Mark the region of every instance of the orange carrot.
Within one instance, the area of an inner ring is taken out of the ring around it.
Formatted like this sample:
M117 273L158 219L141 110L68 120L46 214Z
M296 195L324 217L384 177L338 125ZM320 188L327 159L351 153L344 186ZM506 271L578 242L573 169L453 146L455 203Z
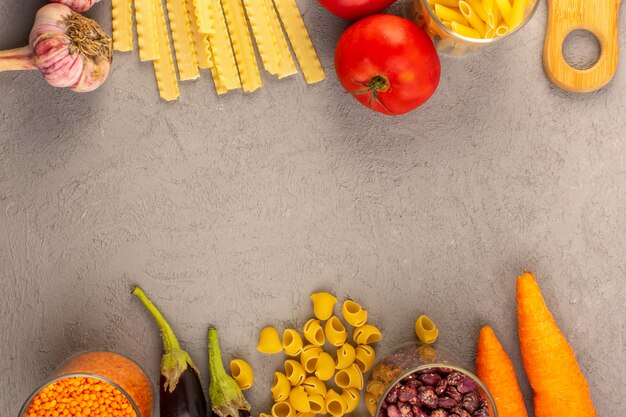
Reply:
M546 305L534 276L527 271L519 277L517 283L517 310L520 344L523 362L530 383L534 392L535 417L596 417L596 412L590 396L588 385L578 365L574 352L561 332Z
M478 341L478 348L476 361L477 371L477 376L483 381L494 398L498 412L499 417L526 417L528 416L524 401L511 360L504 350L491 327L485 326L481 329Z

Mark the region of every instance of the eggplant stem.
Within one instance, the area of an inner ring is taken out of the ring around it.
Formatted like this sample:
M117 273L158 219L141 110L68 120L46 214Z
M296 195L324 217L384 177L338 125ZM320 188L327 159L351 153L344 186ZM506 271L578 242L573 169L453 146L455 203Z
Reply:
M132 292L143 304L145 307L153 317L160 330L163 342L163 350L166 355L181 351L180 345L173 331L167 321L153 303L148 298L144 292L140 287L135 287Z
M24 47L3 51L0 51L0 72L6 71L25 70L33 70L37 68L34 62L32 49L29 45Z

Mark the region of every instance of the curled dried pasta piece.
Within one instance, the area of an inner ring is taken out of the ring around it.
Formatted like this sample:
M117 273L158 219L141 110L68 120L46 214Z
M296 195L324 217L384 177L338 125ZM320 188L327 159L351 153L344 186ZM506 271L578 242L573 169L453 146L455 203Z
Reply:
M359 345L355 350L356 354L355 363L358 367L362 373L366 373L373 367L375 360L375 351L371 346L367 345Z
M359 327L354 330L353 337L354 342L360 345L365 345L375 343L381 339L382 335L379 329L374 326L370 324L366 324Z
M337 301L336 297L329 293L325 292L311 294L310 298L313 304L313 309L315 317L320 320L328 320L332 316L334 307Z
M112 24L113 46L114 50L121 51L133 51L132 6L132 0L112 0Z
M366 392L364 399L366 407L372 417L376 415L377 406L377 402L376 398L372 393Z
M459 1L459 9L470 25L473 28L481 34L483 37L486 31L486 27L485 23L467 1Z
M318 378L313 376L310 376L305 379L301 385L305 388L306 392L311 396L318 395L325 396L327 392L326 386L324 382Z
M347 368L343 370L338 371L335 377L335 381L336 385L343 389L352 388L362 389L364 384L363 375L359 368L356 364L353 364Z
M323 329L319 320L315 319L310 319L305 325L303 331L305 337L307 341L312 344L318 346L323 346L325 342L325 338Z
M315 394L313 395L309 395L308 398L309 403L310 411L315 414L326 414L325 401L323 395L319 394Z
M354 327L359 327L363 325L367 322L368 315L367 311L362 308L359 304L351 300L346 300L342 306L342 313L344 318L348 324Z
M500 14L507 25L511 25L513 21L512 20L512 8L511 3L507 0L495 0L496 8L499 10Z
M366 392L371 394L375 397L380 398L384 394L386 390L386 386L383 382L376 380L370 380L367 385L366 388Z
M415 327L415 331L417 336L419 340L426 344L430 344L434 343L437 339L439 333L438 329L434 323L429 317L425 315L421 315L416 321Z
M295 417L296 413L290 403L284 401L276 403L272 406L271 413L273 417Z
M336 362L336 369L341 370L346 368L353 364L355 360L356 356L356 352L354 347L350 343L346 343L338 348L336 352L337 359Z
M303 341L301 336L296 330L292 329L286 329L283 333L283 337L282 342L285 353L289 356L295 356L299 355L302 351L303 345Z
M347 408L345 413L349 413L353 411L358 407L360 399L360 390L356 388L348 388L342 390L342 397L346 403Z
M302 386L296 386L291 389L289 396L289 402L294 409L298 412L309 412L311 411L309 402L309 398L305 390Z
M286 375L280 372L275 372L273 382L271 389L272 397L275 402L281 402L288 400L291 389L291 385Z
M323 351L321 348L313 345L308 345L303 350L300 356L300 362L303 367L307 373L313 373L317 366L318 359Z
M261 413L260 412L259 417L272 417L272 416L271 412L270 414L266 413Z
M257 348L261 353L270 354L275 354L281 352L283 348L279 336L278 332L275 328L271 327L266 327L260 332L259 342Z
M334 360L330 354L326 352L321 352L317 360L315 374L320 380L325 381L330 380L333 376L335 372L335 364Z
M347 405L343 397L332 389L329 389L325 397L325 402L327 413L334 417L340 417L345 414L347 409Z
M316 414L312 412L308 412L306 413L302 412L298 412L297 414L296 412L296 417L317 417L317 414Z
M242 390L250 389L253 384L254 380L254 374L252 369L250 365L245 361L241 359L233 359L230 363L231 376Z
M292 386L298 386L304 381L306 377L306 373L302 365L298 361L292 360L286 360L284 364L285 370L285 374L287 378Z
M338 347L344 344L346 340L348 335L347 331L345 327L341 322L338 317L332 316L325 324L325 336L327 341L332 345Z

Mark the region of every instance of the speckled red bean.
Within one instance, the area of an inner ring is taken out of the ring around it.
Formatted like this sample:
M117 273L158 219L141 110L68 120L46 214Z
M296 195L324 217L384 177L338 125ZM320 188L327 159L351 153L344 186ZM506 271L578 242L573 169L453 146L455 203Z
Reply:
M449 417L449 416L448 412L442 409L437 409L431 413L430 417Z
M412 405L412 410L414 417L429 417L427 413L422 410L418 405L414 405L413 407Z
M450 410L458 406L458 402L453 399L449 397L440 397L438 400L438 407Z
M476 389L476 385L477 385L475 380L469 377L464 377L464 378L460 380L457 384L457 389L461 394L465 394L470 392Z
M438 396L440 396L444 393L447 386L447 381L444 377L444 379L441 379L437 385L435 387L435 391Z
M451 411L455 414L456 414L460 417L471 417L471 415L465 410L459 407L458 407L455 409Z
M388 417L402 417L398 408L396 405L389 405L387 408L386 412Z
M416 397L417 399L417 391L414 387L410 386L401 386L398 390L398 401L406 402L410 402L412 400L414 404Z
M420 375L418 379L425 385L434 386L436 386L439 382L441 380L441 376L437 374L433 373L426 373L428 374L424 374Z
M417 397L421 404L431 409L435 409L438 404L438 398L434 391L431 387L423 386L417 389Z
M455 401L460 402L462 401L462 396L455 387L451 386L448 386L445 390L445 394L450 397L454 399Z
M409 403L403 402L399 403L398 404L398 408L402 417L414 417L412 411L412 407Z
M461 373L457 371L453 371L453 372L449 374L446 378L447 380L447 384L450 386L457 386L457 384L466 376Z
M472 415L474 417L489 417L490 414L489 413L488 408L479 408L479 409L475 411Z
M464 396L461 405L464 409L470 413L473 413L478 409L479 405L479 401L478 394L474 391L465 394Z
M398 399L398 395L399 387L400 386L396 385L390 390L386 398L386 401L389 403L395 403Z

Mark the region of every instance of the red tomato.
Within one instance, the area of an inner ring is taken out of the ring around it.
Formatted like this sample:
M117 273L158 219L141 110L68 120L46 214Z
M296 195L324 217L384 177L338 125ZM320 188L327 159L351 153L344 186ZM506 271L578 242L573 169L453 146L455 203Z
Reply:
M368 17L351 25L340 37L335 53L335 68L340 82L356 99L371 109L387 115L397 115L406 113L418 107L430 98L439 84L441 68L437 52L430 38L416 23L397 16L380 14Z
M396 1L394 0L318 0L320 4L332 13L339 17L349 20L356 20L373 14L378 13Z

